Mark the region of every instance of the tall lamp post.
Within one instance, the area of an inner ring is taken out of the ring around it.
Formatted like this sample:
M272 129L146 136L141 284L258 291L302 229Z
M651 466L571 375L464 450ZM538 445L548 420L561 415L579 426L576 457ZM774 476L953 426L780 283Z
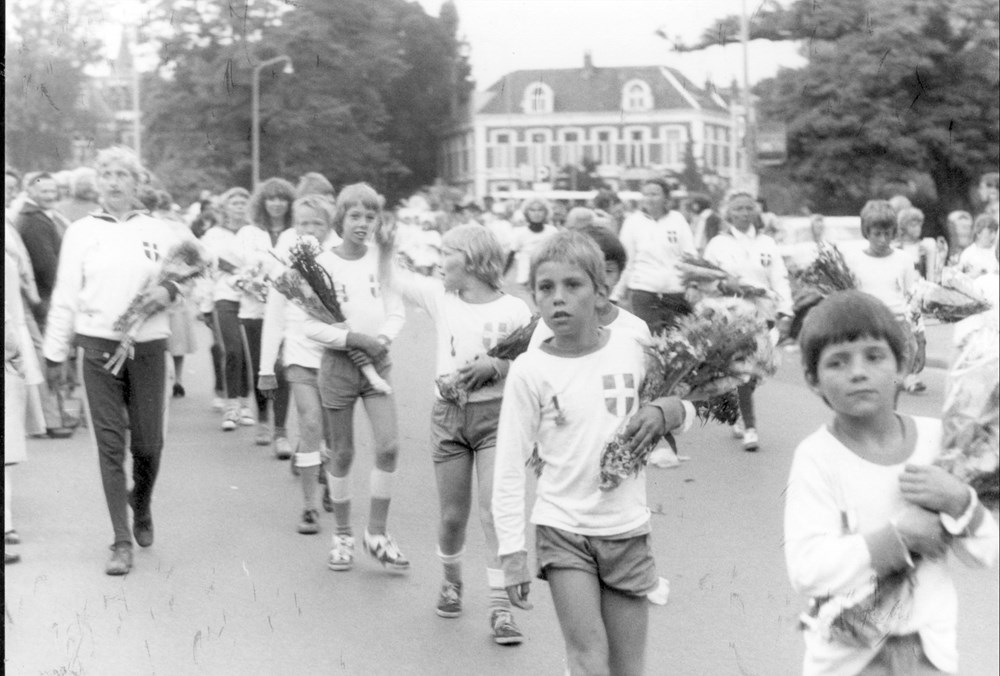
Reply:
M267 67L278 63L285 62L284 73L289 74L293 73L292 61L290 56L282 55L265 61L257 65L253 70L252 83L252 126L251 133L252 155L252 185L255 190L259 182L260 154L260 127L259 123L260 93L260 74Z

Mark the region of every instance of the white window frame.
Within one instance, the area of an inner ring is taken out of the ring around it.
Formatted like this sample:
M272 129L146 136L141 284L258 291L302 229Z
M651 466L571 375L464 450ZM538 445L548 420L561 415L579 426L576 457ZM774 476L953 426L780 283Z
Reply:
M554 109L554 93L551 87L542 81L536 81L529 84L525 89L522 104L522 109L525 114L545 114L552 113Z
M593 127L590 134L590 142L596 150L596 156L591 158L599 164L610 165L616 165L616 147L619 141L619 130L615 127L609 126ZM599 136L601 132L606 132L610 135L607 141L600 141Z
M651 129L647 126L627 126L622 131L622 141L625 145L626 149L626 166L640 168L649 166L649 146L651 142ZM638 131L641 137L639 140L633 139L633 134Z
M659 127L660 139L662 146L662 153L663 163L668 166L675 165L683 165L688 139L688 129L683 125L664 125ZM672 154L671 150L674 144L674 140L670 139L670 135L675 133L678 135L675 152Z
M621 102L622 109L626 112L645 112L653 109L653 98L651 89L648 83L640 79L634 79L625 83L622 89ZM638 93L632 91L638 89Z

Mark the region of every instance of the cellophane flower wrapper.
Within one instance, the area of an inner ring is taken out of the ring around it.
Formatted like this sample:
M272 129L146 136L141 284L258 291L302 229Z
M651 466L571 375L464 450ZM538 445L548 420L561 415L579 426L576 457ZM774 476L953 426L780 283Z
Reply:
M103 367L114 375L119 374L126 360L134 356L134 347L139 330L144 322L150 317L167 308L149 308L150 293L162 284L169 282L180 287L209 270L211 262L205 250L199 242L192 240L185 240L170 249L165 256L159 271L132 300L123 314L119 316L113 327L115 331L122 334L118 348Z
M900 622L900 614L911 606L914 588L911 571L897 571L882 578L873 581L869 592L861 594L858 598L834 597L812 600L809 610L800 616L800 627L814 630L826 641L858 648L873 648L883 641Z
M639 395L640 405L661 397L671 396L706 401L729 395L741 384L773 375L776 367L773 347L767 337L766 323L758 317L754 306L746 301L733 298L705 299L691 314L679 319L675 325L655 335L647 349L649 364ZM600 489L613 490L625 479L636 476L644 469L655 444L649 444L632 450L624 431L628 423L627 418L602 450L600 464ZM712 406L707 405L701 408L708 417ZM716 402L720 410L727 402Z
M1000 506L1000 334L994 314L993 320L986 322L969 336L948 376L942 419L941 453L935 463L975 488L981 502L988 507L994 509Z
M238 290L262 303L266 302L269 286L267 276L265 275L262 262L239 271L231 278L230 282L232 286Z
M318 241L313 237L299 237L290 248L288 254L289 260L287 264L303 281L304 285L309 288L310 293L304 294L307 305L299 305L315 319L330 324L346 324L346 319L336 294L333 281L328 272L316 261L317 257L322 251ZM367 354L360 350L351 348L346 351L353 359L358 359L365 362L358 368L372 386L382 394L391 394L392 389L388 382L380 376ZM275 286L276 290L284 294L279 287ZM317 304L324 309L321 313ZM292 297L288 299L296 302Z
M684 285L687 289L686 297L692 305L706 297L727 296L750 299L767 296L771 293L766 289L751 285L741 284L735 287L719 283L729 279L730 275L720 267L701 257L688 253L684 253L681 261L675 264Z
M437 377L435 381L439 392L444 400L459 406L464 407L468 401L468 393L465 388L461 387L458 382L459 378L457 371Z
M487 356L509 361L524 353L528 348L531 338L540 319L540 315L534 315L526 325L513 331L502 339L492 348L487 351Z
M954 323L971 316L990 310L990 305L979 293L968 276L952 268L944 268L941 285L922 279L911 302L925 315L933 317L942 323Z

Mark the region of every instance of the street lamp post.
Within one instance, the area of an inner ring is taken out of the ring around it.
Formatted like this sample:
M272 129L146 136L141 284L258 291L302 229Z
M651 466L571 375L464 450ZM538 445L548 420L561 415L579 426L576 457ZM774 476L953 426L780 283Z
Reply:
M293 73L291 57L282 55L265 61L257 65L253 70L252 83L252 125L251 134L252 156L252 185L255 190L259 182L260 154L260 130L259 123L260 91L260 73L267 67L282 62L287 63L283 71L287 74Z

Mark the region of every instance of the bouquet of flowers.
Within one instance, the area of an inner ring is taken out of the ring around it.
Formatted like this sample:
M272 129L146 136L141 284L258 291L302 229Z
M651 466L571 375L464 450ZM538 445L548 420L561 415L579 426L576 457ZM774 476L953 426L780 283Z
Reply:
M831 244L821 242L818 246L818 257L808 266L790 278L793 300L793 309L794 319L790 336L795 339L807 312L834 291L853 289L857 287L857 280L847 265L843 255L837 247Z
M166 309L159 303L151 302L150 293L165 282L179 286L203 274L210 267L210 261L202 246L196 240L185 240L171 249L166 255L159 273L133 298L125 312L116 320L113 329L123 335L115 352L103 367L114 375L119 374L126 360L133 357L136 337L141 326L150 317Z
M959 357L949 373L943 412L942 451L936 463L973 487L984 505L995 509L1000 503L1000 377L1000 331L995 313L990 321L986 321L968 337L960 352Z
M266 275L264 273L262 261L255 264L255 265L236 271L235 275L231 278L229 283L235 288L260 302L266 302L268 290L268 284Z
M675 325L656 335L647 350L651 363L640 389L639 398L642 403L664 396L676 396L694 400L712 400L732 392L741 384L775 373L775 357L772 344L768 338L766 323L758 317L752 304L739 299L727 298L702 301L692 314L681 318ZM627 420L604 448L600 462L601 490L612 490L628 477L637 475L645 466L654 445L629 450L630 441L623 433ZM713 408L723 416L725 407L733 405L730 399L717 401ZM714 406L702 406L702 415L708 417Z
M502 339L493 347L487 351L486 356L506 360L512 360L527 350L532 336L540 318L541 317L535 314L527 324L516 329ZM451 373L438 377L435 382L443 399L459 406L464 406L468 400L468 393L458 382L458 373Z
M763 288L744 284L732 285L725 282L732 276L718 266L701 257L685 253L681 261L675 264L681 276L682 283L689 288L696 288L706 295L724 295L750 299L768 295L768 290ZM707 293L708 288L714 285L715 293Z
M315 259L321 250L318 242L313 237L299 238L289 251L289 269L274 278L269 278L271 285L291 302L295 304L313 318L327 324L345 324L346 320L337 297L331 277ZM373 387L381 393L391 394L392 388L377 372L371 360L362 350L350 349L346 350L356 364L361 362L359 369Z
M922 281L914 295L913 302L920 310L944 323L953 323L990 309L989 303L985 301L975 289L970 279L962 273L947 268L940 285L929 281Z

